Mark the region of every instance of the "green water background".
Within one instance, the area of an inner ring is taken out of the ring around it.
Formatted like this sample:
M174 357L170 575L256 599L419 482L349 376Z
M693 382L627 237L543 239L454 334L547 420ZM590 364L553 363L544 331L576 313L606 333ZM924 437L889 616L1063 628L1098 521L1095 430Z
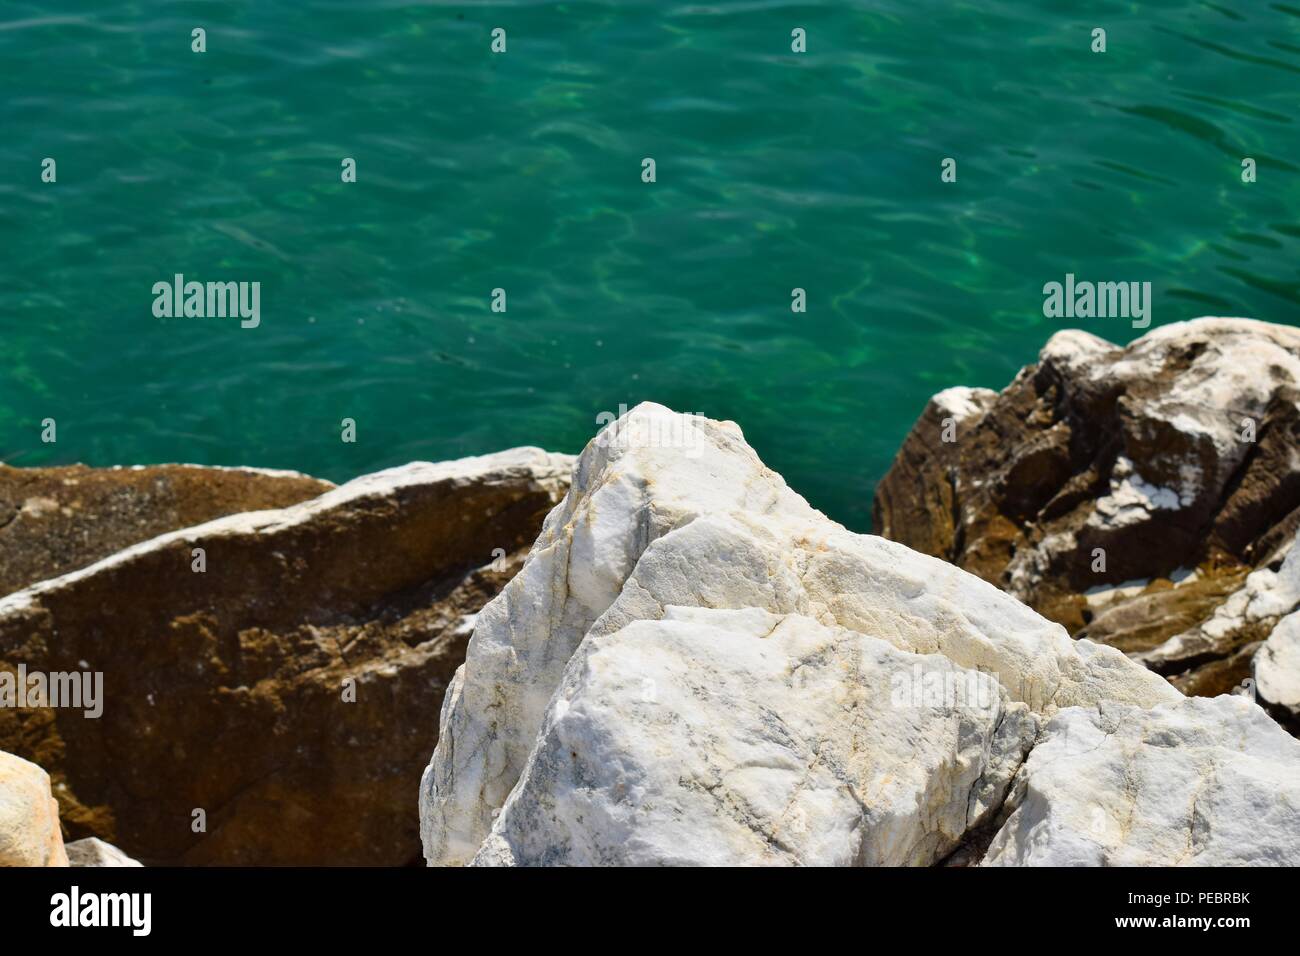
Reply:
M1080 279L1152 281L1154 326L1212 313L1295 323L1300 271L1300 2L1201 2L469 3L349 2L2 2L0 6L0 458L13 464L190 462L294 468L338 481L413 459L442 459L526 444L577 452L594 432L597 414L646 399L740 423L763 458L814 504L856 529L868 529L872 491L929 395L955 383L1001 388L1057 328L1077 325L1117 342L1139 335L1124 319L1055 321L1042 316L1042 285L1073 271ZM262 327L241 331L236 320L154 318L152 285L179 272L192 279L262 282ZM358 183L339 182L342 157L357 158ZM491 28L507 29L508 53L489 52ZM958 159L958 182L940 183L941 158ZM40 443L40 421L57 419L58 444ZM58 183L39 182L44 156L57 158ZM1108 52L1090 52L1092 27L1108 29ZM208 53L190 52L192 27L206 28ZM807 314L789 310L794 286L808 290ZM357 420L358 442L339 441L341 418ZM790 52L792 28L808 31L808 53ZM1258 160L1258 183L1241 183L1244 156ZM507 289L508 313L489 311L494 287ZM645 156L657 159L657 183L640 182Z

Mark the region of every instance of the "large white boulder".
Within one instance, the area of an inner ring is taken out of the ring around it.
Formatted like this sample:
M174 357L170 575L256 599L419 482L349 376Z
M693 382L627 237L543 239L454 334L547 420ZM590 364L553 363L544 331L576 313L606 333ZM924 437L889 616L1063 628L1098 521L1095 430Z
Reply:
M1007 803L1016 809L992 841L982 864L1063 866L1294 865L1300 860L1300 744L1245 696L1226 695L1215 698L1191 698L1145 710L1123 704L1061 710L1046 726L1017 777Z
M906 654L938 655L957 668L984 672L1028 712L1049 716L1060 708L1114 701L1145 707L1180 698L1167 682L1110 648L1079 641L991 585L952 566L877 537L852 534L811 507L758 459L735 424L677 415L645 403L605 429L581 454L567 498L551 512L519 575L479 615L468 653L443 702L440 738L421 785L420 818L425 855L432 864L469 863L492 834L479 862L539 861L550 857L617 862L685 859L685 836L642 825L635 840L619 844L573 829L575 806L590 798L614 819L635 817L635 803L621 802L616 778L604 774L594 782L601 794L546 795L542 777L553 775L557 786L585 787L553 764L571 727L593 746L626 743L630 751L572 752L584 768L619 754L629 779L653 780L655 801L700 807L676 780L691 778L685 726L661 727L604 683L633 668L631 643L645 641L640 667L662 673L668 694L672 675L708 659L698 672L761 694L746 707L703 698L683 725L707 727L715 737L713 770L744 765L764 693L782 701L772 717L803 724L805 745L846 738L834 727L846 714L804 701L765 667L793 666L800 642L824 642L863 666L836 679L836 693L852 697L905 665L879 647L881 641ZM927 789L998 774L991 766L955 768L984 750L996 731L968 714L880 715L874 717L911 739L932 741L920 758L938 779L922 785L909 765L918 754L881 737L864 737L863 780L900 775L909 782L886 794L858 789L858 778L845 777L859 804L855 823L841 806L828 811L842 834L877 835L888 844L830 849L809 833L777 853L745 839L716 813L692 825L720 830L696 851L699 859L756 862L771 860L926 861L953 844L960 798ZM753 609L787 620L789 648L720 618L694 619L670 608ZM826 790L815 762L760 794ZM770 832L787 827L779 807L756 797L753 821ZM711 793L718 806L750 799L730 776ZM909 816L895 817L900 792L929 803ZM611 674L589 675L591 661L609 661ZM523 819L554 830L522 835ZM561 800L552 814L544 799Z

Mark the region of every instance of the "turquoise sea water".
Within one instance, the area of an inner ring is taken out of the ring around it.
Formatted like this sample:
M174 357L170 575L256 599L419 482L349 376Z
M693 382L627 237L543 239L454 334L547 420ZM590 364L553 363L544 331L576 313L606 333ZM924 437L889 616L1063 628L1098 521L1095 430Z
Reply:
M594 433L597 414L648 399L740 423L760 454L815 504L856 529L868 528L872 490L930 393L952 384L1002 387L1057 328L1073 324L1120 342L1138 334L1125 319L1046 320L1041 287L1064 278L1151 281L1155 326L1207 313L1296 322L1300 280L1300 2L997 2L670 3L152 2L0 2L0 457L13 464L193 462L294 468L336 480L417 458L442 459L529 443L574 452ZM152 284L173 277L261 282L261 327L243 331L232 318L154 318ZM808 313L791 313L791 288L807 289ZM357 159L358 182L340 182L341 158ZM957 159L958 182L940 183L942 158ZM1107 53L1090 52L1092 28L1107 29ZM207 53L190 52L192 28L207 29ZM507 53L489 51L492 28L507 30ZM342 418L357 420L357 443L339 441ZM42 158L57 159L57 183L41 183ZM1257 160L1258 182L1241 182L1241 158ZM41 444L43 418L57 420L57 444ZM807 30L807 54L790 52L793 28ZM642 158L657 160L657 183L641 182ZM508 312L489 310L495 287L507 290Z

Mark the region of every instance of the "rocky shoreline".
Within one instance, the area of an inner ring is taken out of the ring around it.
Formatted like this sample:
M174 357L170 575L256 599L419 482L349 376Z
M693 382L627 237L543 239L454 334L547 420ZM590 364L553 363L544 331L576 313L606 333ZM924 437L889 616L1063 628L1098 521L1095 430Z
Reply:
M1077 331L1058 333L1003 392L952 387L930 401L875 493L875 535L854 534L817 512L759 459L738 427L642 404L602 430L576 458L527 448L440 464L414 463L336 486L294 473L186 467L0 469L0 675L102 673L106 703L97 719L74 707L0 706L0 865L396 865L413 864L1247 865L1300 863L1300 743L1293 738L1300 706L1300 331L1245 319L1205 319L1157 329L1123 349Z

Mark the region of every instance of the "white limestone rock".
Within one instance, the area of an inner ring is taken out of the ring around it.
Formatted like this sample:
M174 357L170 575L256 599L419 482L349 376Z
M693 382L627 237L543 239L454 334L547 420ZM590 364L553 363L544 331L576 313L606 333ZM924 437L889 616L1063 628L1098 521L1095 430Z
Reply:
M929 865L949 852L1000 801L1034 734L1034 719L1024 704L1010 702L993 677L956 667L944 657L907 654L882 641L795 615L774 615L755 608L732 610L668 607L658 621L639 621L581 644L546 712L536 747L474 863L494 865Z
M57 804L51 792L49 775L39 766L12 754L0 751L0 867L14 866L33 867L67 866L68 862L62 837Z
M522 570L479 615L467 656L444 700L439 741L421 784L420 813L425 856L433 864L461 864L474 859L497 818L500 828L478 862L546 856L538 847L563 844L561 832L532 834L523 844L509 835L519 819L546 819L534 782L521 778L532 755L550 761L567 732L565 715L556 720L551 700L560 686L580 696L580 719L596 740L647 743L661 733L629 724L628 701L610 701L598 722L593 715L611 686L583 676L593 659L628 667L627 641L653 636L654 660L642 664L672 675L692 661L692 639L729 630L715 625L639 625L665 619L667 607L756 610L783 618L791 614L858 635L833 641L879 639L906 653L942 656L959 668L982 671L1000 683L1008 698L1039 714L1112 700L1144 707L1180 698L1166 682L1114 649L1079 641L989 584L952 566L877 537L852 534L812 508L759 460L735 424L679 416L662 407L644 403L604 430L580 455L569 494L548 518ZM870 859L916 861L943 851L951 836L937 820L951 820L952 801L944 798L919 833L899 822L900 845L843 851ZM714 760L738 760L753 732L752 709L702 704L696 719L717 734ZM760 660L746 660L743 648L764 646L750 637L713 665L731 681L766 686ZM891 804L866 804L859 832L895 833L883 821ZM882 741L869 766L904 775L908 759L887 770L896 754ZM624 756L629 779L674 772L641 764L648 756ZM781 858L832 859L831 851L805 841ZM663 844L637 842L634 857L643 862L680 841L665 835ZM669 734L656 758L672 764L688 759ZM719 833L710 854L739 853L733 840ZM832 728L809 725L805 739L829 739ZM782 720L814 719L815 704L803 715L781 712ZM719 812L697 825L728 827ZM587 843L578 858L588 858L600 848ZM574 759L591 766L597 758L585 752ZM517 784L519 799L503 810ZM882 655L872 667L887 669Z
M1257 692L1264 701L1288 712L1294 717L1300 717L1300 611L1289 615L1279 622L1253 660L1253 671Z
M935 394L932 400L943 417L950 417L958 424L966 423L982 415L997 400L997 393L987 388L975 388L963 386L954 386Z
M1121 348L1091 333L1077 329L1064 329L1053 334L1040 351L1040 361L1049 363L1072 374L1089 374L1098 364L1120 354Z
M141 863L129 857L118 848L95 837L89 837L66 844L66 850L70 866L77 867L111 868L118 867L142 867Z
M1145 710L1126 705L1063 709L1047 724L1018 775L1006 803L1016 808L993 840L982 864L988 866L1032 865L1059 866L1295 865L1300 862L1300 743L1283 731L1264 711L1244 697L1226 695L1215 698L1191 698Z

